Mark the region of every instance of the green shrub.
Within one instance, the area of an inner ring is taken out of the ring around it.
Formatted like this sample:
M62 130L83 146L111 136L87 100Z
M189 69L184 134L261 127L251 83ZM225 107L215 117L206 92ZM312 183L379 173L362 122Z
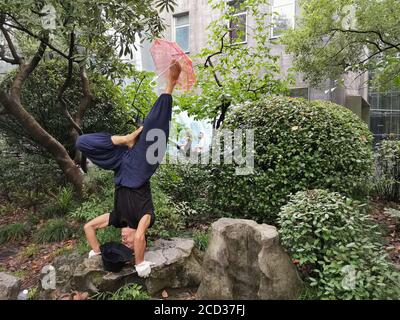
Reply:
M3 204L0 204L0 216L6 215L10 215L14 213L15 210L17 210L16 206L12 203L11 202L7 202Z
M32 212L27 215L27 219L26 220L29 226L32 227L33 227L39 223L40 221L41 216L39 214Z
M7 197L10 201L21 207L24 206L30 207L45 202L48 197L45 193L56 190L56 186L63 183L60 171L54 161L34 155L17 153L11 148L7 147L6 149L0 151L0 193Z
M72 188L68 187L60 187L58 193L51 203L41 210L40 216L46 219L57 217L62 217L66 215L70 211L74 208L74 194Z
M152 194L156 220L154 225L149 229L148 233L150 237L170 237L170 234L177 231L182 230L185 225L184 217L180 215L177 209L177 205L156 185L152 185Z
M386 140L379 143L375 157L376 159L375 188L375 193L382 198L389 201L400 201L400 141L394 140Z
M24 223L13 223L6 225L0 226L0 244L1 244L12 241L19 241L24 239L29 234L29 230L28 226Z
M235 175L235 169L231 164L213 167L211 178L211 187L208 193L211 198L212 206L226 212L230 212L268 222L273 223L281 206L285 204L289 194L308 189L323 188L353 196L364 197L369 190L368 182L372 174L372 136L366 124L352 112L344 107L325 101L312 101L283 97L266 97L256 102L246 103L237 107L224 122L224 129L254 129L255 151L255 166L253 175L239 176Z
M399 210L392 208L385 208L385 213L389 215L393 220L396 226L396 231L400 231L400 210Z
M93 194L85 201L73 211L70 213L70 217L85 222L89 221L98 216L111 211L114 205L114 187L113 187L102 190L104 191L100 194Z
M63 187L59 189L61 190L57 196L56 203L58 208L58 212L61 216L62 215L66 214L70 209L72 204L73 204L73 200L74 194L72 188L68 187Z
M211 173L208 166L193 165L187 164L174 165L170 164L166 164L160 166L152 180L153 184L168 195L172 199L174 203L183 203L184 208L179 213L186 212L186 215L193 218L200 217L206 217L215 212L208 200L208 193L210 177Z
M150 299L150 297L148 293L144 291L143 290L141 286L137 284L129 284L122 287L117 291L115 293L109 292L102 292L95 294L92 298L96 299L97 300L146 300Z
M28 300L36 300L38 296L39 292L39 288L38 287L34 287L30 289L28 293Z
M301 191L290 197L288 204L283 206L279 215L280 234L282 243L289 251L294 259L298 260L298 265L303 272L306 281L311 287L315 287L319 298L326 299L377 299L398 298L398 284L400 279L399 274L387 260L382 245L374 240L377 226L369 218L365 211L365 206L337 193L324 190Z
M111 226L108 227L103 229L98 230L96 234L98 240L100 244L102 244L113 241L114 242L121 242L121 229L116 228ZM77 249L79 253L83 254L87 254L90 250L90 248L88 244L85 236L83 236L80 240Z
M99 242L102 244L113 241L116 242L121 241L121 229L110 226L111 227L104 228L106 229L99 230L97 234Z
M76 230L64 219L52 219L45 222L37 231L34 237L36 242L41 243L57 242L65 240L73 237Z
M198 249L205 252L208 246L210 236L208 232L196 230L193 234L195 245Z
M84 187L86 195L89 196L93 194L102 194L106 190L114 187L113 180L113 172L108 170L104 170L96 166L90 166L88 172L84 176Z

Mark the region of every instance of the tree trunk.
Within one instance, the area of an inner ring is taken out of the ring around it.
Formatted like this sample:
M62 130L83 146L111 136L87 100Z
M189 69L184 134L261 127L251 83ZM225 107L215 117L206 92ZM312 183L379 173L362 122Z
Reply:
M16 98L11 96L0 90L0 102L7 112L15 117L24 127L34 140L38 142L42 146L51 154L65 175L68 181L73 185L79 196L82 195L83 179L81 172L69 155L65 148L45 130L40 125L25 109L20 102Z
M80 70L80 76L82 87L83 96L78 107L78 109L74 117L75 124L81 128L81 133L83 133L82 127L83 121L84 116L87 109L93 101L93 95L91 91L90 82L86 72L86 67L81 65ZM87 172L87 163L86 156L76 149L75 148L74 161L79 164L84 172ZM75 142L79 136L79 133L74 126L71 126L70 132L70 136L73 142Z

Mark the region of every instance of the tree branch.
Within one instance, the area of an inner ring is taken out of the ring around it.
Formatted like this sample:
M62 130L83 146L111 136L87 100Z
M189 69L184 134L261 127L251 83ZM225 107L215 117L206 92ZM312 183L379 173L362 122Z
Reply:
M4 46L0 46L0 60L1 60L7 63L15 65L19 65L19 62L13 58L7 57L6 55L5 48Z
M65 92L71 84L73 73L73 56L75 44L75 34L73 30L70 34L70 38L68 58L68 63L67 76L63 84L60 88L58 94L58 103L63 113L73 127L77 130L80 135L83 133L80 127L75 121L71 115L68 110L67 103L64 97Z
M10 91L11 95L12 96L17 99L18 103L20 100L20 96L22 87L24 82L35 69L41 60L45 52L47 45L43 42L41 42L34 56L28 64L24 64L20 65L20 69L15 78Z
M9 27L20 31L23 32L45 44L48 47L63 57L63 58L68 59L68 56L60 50L58 49L49 42L48 39L35 34L29 30L16 20L14 17L10 16L17 25L6 23L3 24Z
M223 50L225 46L224 43L224 38L228 32L226 32L221 38L221 46L219 51L212 54L208 56L204 64L205 69L206 68L210 66L213 70L213 75L216 82L219 87L224 87L218 78L218 77L214 69L214 66L211 60L211 58L215 56L223 53Z
M4 26L6 18L6 16L3 12L0 16L0 29L2 32L9 48L12 56L17 63L17 64L21 64L22 63L22 59L18 54L15 46L12 40L10 35L7 30Z
M86 71L86 67L81 65L80 70L80 77L82 85L83 92L83 96L80 102L75 119L76 122L80 127L82 123L82 120L87 109L87 108L93 100L93 95L91 91L90 84Z
M373 30L364 30L346 29L334 28L330 30L333 31L337 31L345 33L350 33L365 34L369 34L371 33L377 35L381 41L383 43L389 46L386 50L388 49L395 48L400 51L400 43L398 44L394 44L384 39L382 34L380 32Z

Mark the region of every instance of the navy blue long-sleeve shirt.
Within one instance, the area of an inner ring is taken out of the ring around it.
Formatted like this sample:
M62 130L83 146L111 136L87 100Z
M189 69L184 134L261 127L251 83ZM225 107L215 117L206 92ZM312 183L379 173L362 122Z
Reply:
M126 146L118 145L114 145L111 140L112 134L104 132L81 135L76 142L76 148L82 152L95 164L104 169L115 171L114 180L115 184L132 188L139 188L150 179L158 167L165 153L169 134L169 127L172 114L172 96L169 94L161 94L157 100L144 121L143 129L134 147L130 149ZM155 154L160 161L155 162L150 160L146 156L150 146L154 144L157 139L152 138L152 132L160 139L160 134L164 135L161 139L161 145L158 143L159 148ZM157 129L153 131L150 130Z

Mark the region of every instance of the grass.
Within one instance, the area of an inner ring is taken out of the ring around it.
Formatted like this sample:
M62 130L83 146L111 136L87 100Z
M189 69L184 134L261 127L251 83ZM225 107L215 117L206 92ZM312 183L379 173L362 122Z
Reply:
M0 227L0 244L2 244L6 242L15 241L19 241L23 239L29 234L29 230L28 226L24 223L13 223L11 224L5 225Z
M68 254L72 252L73 252L74 249L71 247L62 247L57 249L50 254L51 258L54 258L59 256Z
M30 258L34 256L39 253L40 249L38 245L34 244L32 244L27 247L21 252L21 255L27 258Z
M319 289L308 286L305 286L302 291L298 299L299 300L320 300L318 297L318 290Z
M56 197L53 201L40 212L40 216L45 219L53 218L58 217L62 217L74 209L76 205L74 201L74 197L73 190L67 186L60 188Z
M28 292L28 300L34 300L36 299L39 292L38 287L35 287L31 288Z
M38 243L42 243L57 242L65 240L70 238L74 236L75 232L75 228L72 227L66 220L62 219L51 219L41 226L35 235L35 241Z
M40 218L38 214L34 213L29 213L27 216L26 220L27 222L30 226L34 226L38 224L40 222Z
M196 230L193 234L193 238L195 243L196 248L197 248L202 251L206 251L206 250L208 246L210 236L208 232Z
M110 292L103 292L95 294L92 298L98 300L148 300L150 297L148 293L144 291L143 291L141 286L137 284L130 284L125 286L124 286L114 293Z
M24 270L21 270L13 272L11 274L16 277L20 279L23 279L27 277L28 275L28 271Z
M11 214L15 211L17 210L17 209L14 204L10 202L6 202L5 204L0 205L0 216Z

